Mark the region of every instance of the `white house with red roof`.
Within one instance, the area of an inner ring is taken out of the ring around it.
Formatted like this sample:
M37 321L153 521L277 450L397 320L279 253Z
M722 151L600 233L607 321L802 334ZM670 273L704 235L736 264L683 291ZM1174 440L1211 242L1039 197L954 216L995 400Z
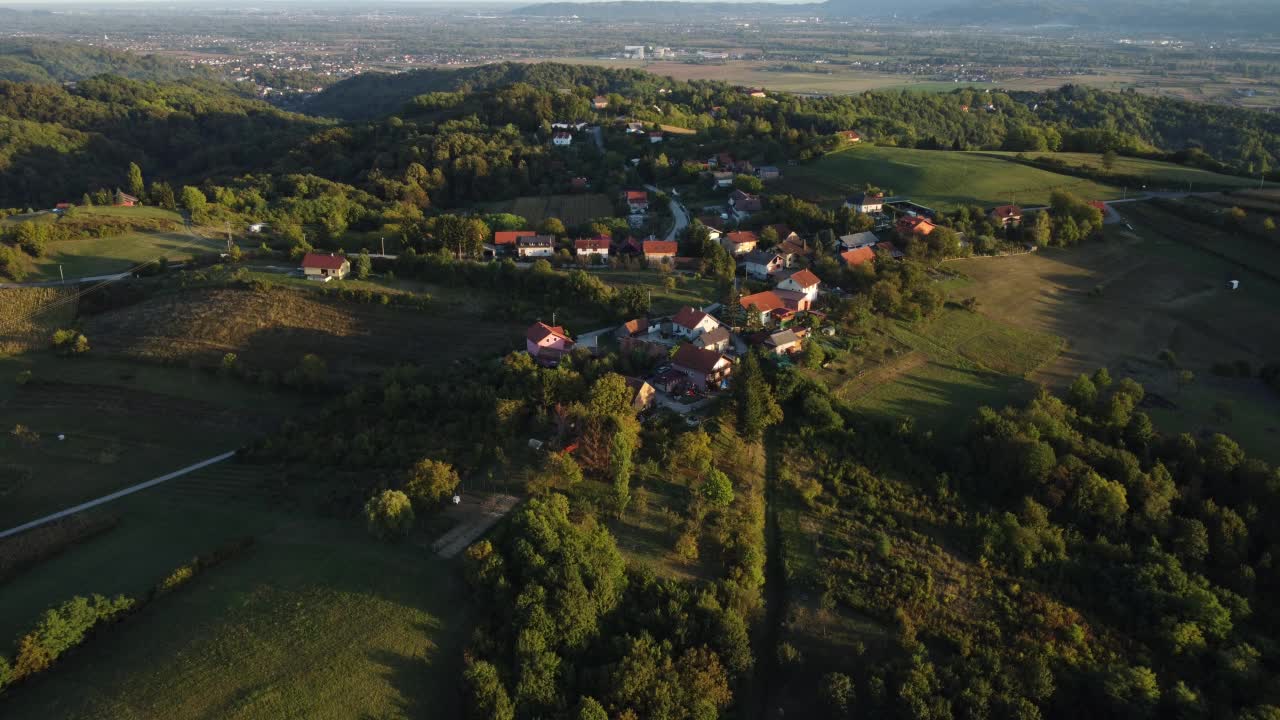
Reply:
M613 240L605 235L593 238L581 238L574 241L575 254L579 257L589 258L593 256L607 257Z
M628 190L623 192L623 198L632 214L647 213L649 206L648 192L644 190Z
M689 306L684 306L671 318L672 326L672 331L676 336L692 340L702 334L720 327L721 323L715 318L707 313Z
M301 266L306 278L326 282L332 279L342 279L350 272L350 263L345 257L330 253L307 253L302 260Z
M526 330L526 349L530 356L541 363L555 365L562 356L572 350L575 344L562 326L552 326L538 321Z
M1006 227L1019 225L1022 219L1022 209L1015 205L1004 205L994 208L990 213L990 218L993 223Z
M673 241L645 240L642 245L643 253L647 266L656 267L665 264L669 265L674 263L674 259L678 250L678 243Z
M817 300L821 280L811 271L807 269L802 269L791 273L777 283L776 289L786 291L800 293L811 303Z

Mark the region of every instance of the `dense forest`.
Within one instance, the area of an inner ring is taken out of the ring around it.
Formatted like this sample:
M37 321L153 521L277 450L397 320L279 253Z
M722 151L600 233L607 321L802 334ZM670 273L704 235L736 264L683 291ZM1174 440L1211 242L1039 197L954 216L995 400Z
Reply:
M72 82L102 74L110 74L132 79L164 81L197 79L213 80L217 76L202 68L193 68L184 63L155 56L146 56L72 43L56 43L44 41L19 39L0 40L0 79L18 82Z

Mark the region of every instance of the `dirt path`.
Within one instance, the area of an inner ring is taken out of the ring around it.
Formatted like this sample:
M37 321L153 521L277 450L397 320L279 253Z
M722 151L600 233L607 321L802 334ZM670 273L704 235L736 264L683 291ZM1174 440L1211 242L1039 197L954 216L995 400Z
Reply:
M755 663L755 678L747 691L748 695L743 704L744 717L750 720L779 717L776 698L777 687L773 680L778 677L777 651L782 623L785 619L788 599L780 533L778 527L776 507L776 475L778 459L773 439L767 436L763 444L766 453L765 476L766 521L765 530L766 555L765 570L765 615L754 645Z
M432 550L442 557L449 559L454 558L496 524L512 510L519 501L517 497L505 494L483 495L464 493L460 505L450 508L449 512L460 517L460 522L432 544Z

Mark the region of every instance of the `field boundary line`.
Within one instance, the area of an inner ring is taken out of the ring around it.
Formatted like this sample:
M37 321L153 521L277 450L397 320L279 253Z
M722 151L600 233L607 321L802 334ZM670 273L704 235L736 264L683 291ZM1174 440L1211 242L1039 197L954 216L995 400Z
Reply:
M149 488L231 458L237 453L233 450L201 461L159 477L131 486L99 498L83 503L4 531L0 532L0 539L10 537L45 524L107 503L126 496Z

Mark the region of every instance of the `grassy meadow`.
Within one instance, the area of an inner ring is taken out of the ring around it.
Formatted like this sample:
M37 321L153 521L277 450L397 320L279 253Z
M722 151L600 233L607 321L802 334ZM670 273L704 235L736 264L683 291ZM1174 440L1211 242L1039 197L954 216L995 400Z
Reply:
M203 572L179 591L155 601L136 616L100 632L39 682L13 690L5 700L5 718L332 718L455 715L457 665L466 631L460 580L453 569L413 544L389 545L371 540L355 522L292 514L270 490L273 469L224 463L125 499L109 507L122 518L117 529L33 568L0 595L0 631L7 639L24 630L43 608L81 592L140 594L194 554L208 552L232 538L253 534L257 543L245 554Z
M1273 332L1274 308L1280 306L1280 283L1252 273L1243 274L1233 261L1205 251L1193 240L1210 230L1171 216L1146 203L1117 206L1136 232L1112 225L1104 240L1069 249L1047 249L1023 256L958 260L946 265L968 278L947 284L952 299L978 298L978 312L1021 330L1065 338L1064 352L1029 375L1033 381L1064 389L1076 375L1107 366L1114 377L1130 376L1142 383L1153 398L1146 408L1161 425L1173 429L1223 431L1236 438L1252 453L1273 461L1280 458L1275 446L1280 434L1280 400L1256 379L1213 377L1211 365L1246 360L1255 368L1280 356L1280 338ZM1179 389L1171 372L1156 362L1156 355L1167 347L1198 377L1191 387ZM1240 290L1229 290L1225 278L1243 277ZM1219 401L1227 402L1229 415L1214 410Z
M999 406L1026 396L1034 385L1026 378L1057 356L1063 341L1055 335L1014 327L986 316L949 306L936 316L918 324L892 323L875 348L837 358L821 371L810 371L827 383L835 396L869 415L891 420L912 416L918 426L945 437L956 437L975 408L983 404Z
M1105 167L1102 155L1090 153L1046 152L1024 154L1031 159L1047 157L1059 160L1073 167L1081 167L1098 172L1111 172L1121 175L1141 177L1150 184L1147 190L1192 191L1200 192L1217 189L1251 188L1257 186L1257 181L1247 178L1216 173L1198 168L1142 158L1117 157L1109 170ZM1013 158L1019 153L998 151L982 151L972 154L1004 158ZM1141 189L1130 187L1128 192L1132 193Z
M1054 190L1070 191L1086 199L1117 199L1123 195L1122 189L1088 180L1045 171L984 154L871 146L856 146L829 154L813 162L789 169L777 186L778 191L793 194L825 206L837 205L847 196L870 183L893 195L908 197L915 201L941 211L971 205L989 206L1013 201L1024 206L1045 205Z
M714 301L716 293L715 282L708 278L695 278L662 273L650 270L601 270L590 273L612 287L639 286L650 292L652 300L651 314L657 315L672 314L684 306L703 307ZM668 278L674 279L676 285L673 289L667 287L666 282Z
M97 358L58 358L42 352L0 359L0 456L6 463L30 469L31 478L4 489L0 512L0 528L7 528L135 484L239 447L251 437L272 427L306 401L299 396L283 395L184 368L134 365ZM38 440L23 443L10 430L21 424L38 434ZM15 380L20 372L30 371L30 379L20 385Z

